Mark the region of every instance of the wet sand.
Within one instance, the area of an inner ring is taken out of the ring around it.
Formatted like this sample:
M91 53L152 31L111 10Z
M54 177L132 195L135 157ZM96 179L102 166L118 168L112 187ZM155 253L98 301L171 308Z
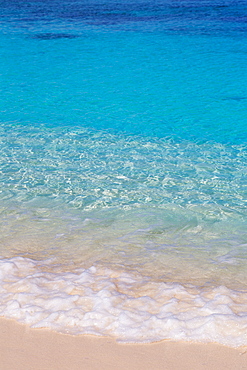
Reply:
M47 329L31 329L25 325L19 324L12 320L0 318L0 370L7 370L101 370L162 370L193 370L211 369L224 370L236 370L247 369L247 348L234 349L214 344L200 344L181 342L166 341L150 344L119 344L109 337L81 336L74 336L56 333Z

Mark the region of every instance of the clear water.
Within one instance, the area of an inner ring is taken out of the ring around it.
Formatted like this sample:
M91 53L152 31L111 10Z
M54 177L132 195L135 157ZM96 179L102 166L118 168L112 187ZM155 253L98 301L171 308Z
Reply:
M0 315L13 318L35 327L49 327L55 330L77 334L110 335L127 342L146 342L168 339L224 343L231 346L247 345L247 255L246 214L247 60L246 31L247 8L245 1L122 1L19 1L1 1L0 113L0 223L1 227L0 246Z

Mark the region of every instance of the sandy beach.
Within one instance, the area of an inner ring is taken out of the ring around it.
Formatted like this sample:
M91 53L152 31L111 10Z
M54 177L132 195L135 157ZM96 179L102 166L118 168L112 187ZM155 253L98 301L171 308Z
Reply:
M247 348L234 349L214 344L199 344L167 341L151 344L119 344L110 338L87 336L74 336L56 333L45 329L31 329L14 321L0 318L0 370L77 370L81 369L94 370L125 370L148 370L152 369L183 370L200 369L234 370L247 369Z
M247 161L247 62L247 0L121 0L14 0L1 2L0 21L0 90L0 370L247 370L247 209L246 205Z

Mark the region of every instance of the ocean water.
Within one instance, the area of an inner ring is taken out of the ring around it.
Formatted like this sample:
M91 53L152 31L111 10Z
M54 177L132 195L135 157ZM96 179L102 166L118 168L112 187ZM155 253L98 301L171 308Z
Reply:
M29 0L3 1L0 12L0 164L0 316L15 319L32 327L46 327L63 333L109 335L121 342L151 342L165 339L220 343L234 347L247 346L247 219L246 215L247 61L247 1L219 0L130 1L100 0Z

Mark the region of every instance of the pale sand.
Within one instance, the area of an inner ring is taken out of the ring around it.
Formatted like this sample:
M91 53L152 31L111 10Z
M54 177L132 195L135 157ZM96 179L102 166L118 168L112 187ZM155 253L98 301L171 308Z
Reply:
M73 336L60 334L44 329L31 329L14 321L0 318L0 370L106 370L203 370L236 370L247 369L247 348L242 348L237 350L222 346L211 344L210 345L167 341L151 344L117 344L113 339L90 336Z

